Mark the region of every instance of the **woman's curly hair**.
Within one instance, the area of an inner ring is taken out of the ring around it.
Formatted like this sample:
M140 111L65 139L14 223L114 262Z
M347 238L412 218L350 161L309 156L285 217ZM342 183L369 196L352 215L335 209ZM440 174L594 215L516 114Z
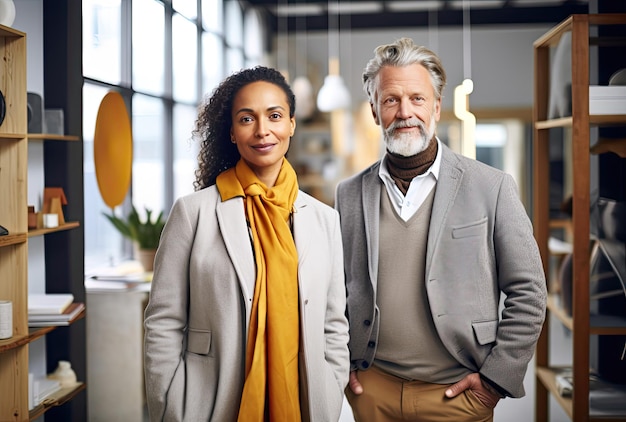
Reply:
M274 84L284 91L289 105L290 119L295 116L295 98L294 93L282 74L277 70L262 66L257 66L242 70L229 76L214 89L210 97L200 106L194 129L192 133L194 138L200 142L200 150L198 156L198 167L194 184L195 190L200 190L214 184L217 176L222 172L236 165L240 157L237 146L230 141L230 132L232 125L232 109L235 96L244 86L254 82L262 81Z

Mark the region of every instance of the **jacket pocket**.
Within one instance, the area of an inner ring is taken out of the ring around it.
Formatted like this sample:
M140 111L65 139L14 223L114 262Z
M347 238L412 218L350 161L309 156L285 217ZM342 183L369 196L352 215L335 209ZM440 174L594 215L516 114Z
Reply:
M477 340L480 345L485 345L490 343L495 342L497 333L498 320L492 320L490 321L485 321L473 322L472 326Z
M211 331L204 330L200 330L189 328L188 335L187 350L192 353L203 355L208 355L210 350L211 342Z
M461 238L473 236L484 235L486 232L487 220L489 218L485 217L482 219L462 225L452 227L452 237L456 239Z

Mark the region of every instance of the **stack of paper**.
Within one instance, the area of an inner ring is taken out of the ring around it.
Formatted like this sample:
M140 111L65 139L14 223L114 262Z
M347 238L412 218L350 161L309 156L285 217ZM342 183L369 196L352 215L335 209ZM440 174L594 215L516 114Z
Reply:
M72 294L29 294L28 301L28 326L33 327L68 325L75 320L85 307L84 303L73 303L74 297Z
M74 297L72 294L28 294L28 315L37 314L62 314L68 306L73 303Z
M33 405L36 406L42 402L46 398L57 391L59 391L61 388L59 381L45 378L34 379L33 387L32 396Z
M30 327L61 326L68 325L76 319L85 308L84 303L76 302L71 304L60 314L29 314L28 319L28 324Z

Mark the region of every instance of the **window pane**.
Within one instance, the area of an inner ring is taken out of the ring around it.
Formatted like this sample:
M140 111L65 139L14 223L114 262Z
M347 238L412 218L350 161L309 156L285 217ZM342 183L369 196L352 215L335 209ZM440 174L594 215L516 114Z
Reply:
M219 36L209 33L204 33L202 38L203 48L202 57L203 55L203 93L204 95L208 94L217 86L224 76L223 67L223 45L222 40Z
M188 19L195 20L197 16L197 0L172 0L173 9L179 13L180 13Z
M196 107L184 105L176 105L173 110L174 142L174 199L194 191L195 171L197 167L197 157L199 150L199 144L191 139L194 125L197 114Z
M132 202L139 211L143 211L144 207L151 209L155 212L165 211L165 195L164 158L165 108L162 99L136 94L133 97L133 109L132 113L133 125L133 157L132 180Z
M243 47L243 36L242 13L238 0L227 0L225 4L226 19L226 36L227 44L232 47Z
M94 149L93 145L96 119L100 104L108 89L97 85L85 83L83 90L83 135L84 157L84 221L85 243L85 265L87 269L103 266L103 262L110 263L119 263L124 257L123 248L124 240L121 235L101 213L111 213L111 209L103 202L97 183L93 153Z
M121 80L121 11L120 0L112 0L105 3L94 0L84 0L83 5L83 70L84 76L118 85Z
M244 50L246 58L246 62L249 63L259 64L261 62L263 54L263 40L265 39L259 17L258 12L254 10L246 11L244 29Z
M223 29L222 23L223 19L223 8L221 0L202 0L202 15L203 27L208 31L220 34L222 33Z
M227 63L228 73L229 74L236 72L244 68L244 61L243 54L241 50L236 48L228 48L226 54L226 59Z
M174 14L172 23L173 31L173 37L172 42L173 48L172 52L173 56L173 94L174 100L196 104L198 95L197 90L197 28L194 24L178 14Z
M152 0L133 0L132 4L133 22L133 32L132 36L133 44L132 51L133 61L132 75L133 89L158 95L164 93L164 11L163 4Z

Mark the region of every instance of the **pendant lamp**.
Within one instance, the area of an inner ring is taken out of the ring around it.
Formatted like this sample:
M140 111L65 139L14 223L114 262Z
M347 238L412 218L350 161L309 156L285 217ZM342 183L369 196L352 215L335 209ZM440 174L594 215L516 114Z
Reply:
M336 5L334 12L331 9L331 2L329 1L327 12L328 14L328 39L329 43L328 48L329 58L328 69L328 75L325 77L323 85L318 93L317 100L317 106L320 111L325 112L349 108L351 103L350 94L348 89L340 75L339 66L339 55L338 26L336 23L339 11L337 1L335 1Z
M471 77L471 45L469 16L469 0L463 0L463 45L464 79L461 85L457 86L454 91L454 115L462 121L461 154L474 159L476 158L476 143L475 138L476 118L469 110L469 96L473 91L474 86Z

